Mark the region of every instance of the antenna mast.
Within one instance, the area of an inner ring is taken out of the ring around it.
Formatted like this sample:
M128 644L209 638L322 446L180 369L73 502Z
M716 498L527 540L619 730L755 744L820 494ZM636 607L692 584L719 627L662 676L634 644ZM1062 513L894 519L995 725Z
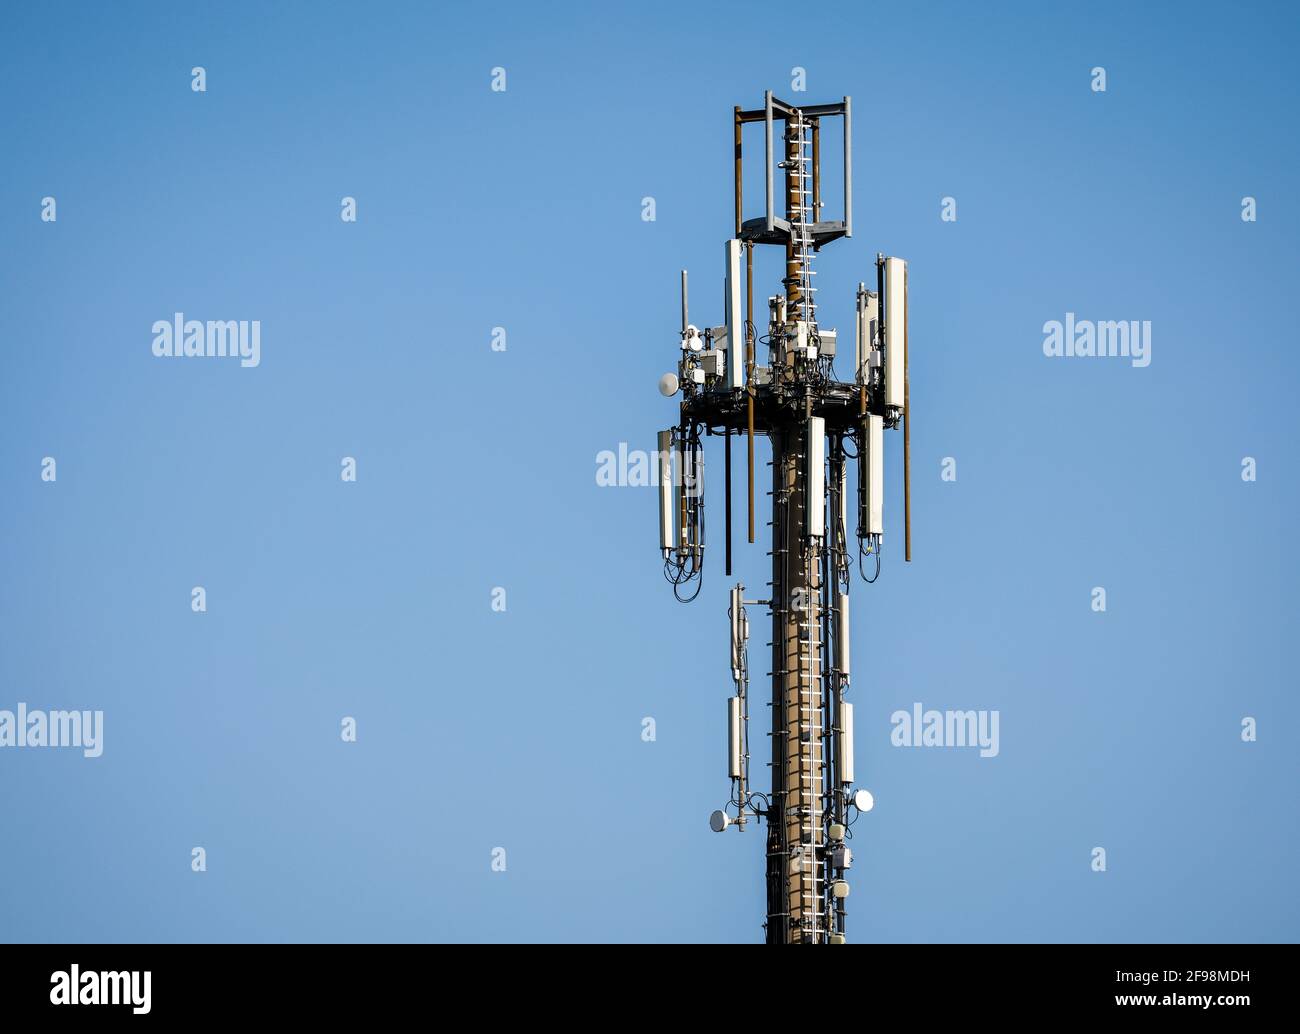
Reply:
M666 373L659 385L664 396L681 395L677 424L659 434L661 552L676 598L688 603L701 591L704 556L703 437L724 437L725 569L731 577L731 436L746 437L749 542L754 542L754 437L766 434L772 451L771 577L768 600L745 599L743 584L731 588L729 608L734 695L728 700L728 774L732 784L731 801L709 819L715 832L767 819L767 900L765 926L767 943L845 943L851 825L874 801L867 790L854 791L853 712L849 691L849 588L853 564L848 537L848 461L856 460L857 567L868 584L879 576L883 522L883 429L904 426L904 484L908 484L910 441L907 383L906 262L877 255L875 292L857 286L852 380L836 377L837 332L818 327L813 257L827 243L852 236L850 97L836 104L795 107L766 93L761 110L734 109L735 173L735 236L725 244L724 323L701 330L689 322L683 270L681 352L677 373ZM750 788L748 621L746 606L767 606L772 622L770 794ZM765 126L766 212L745 221L742 194L742 126L761 121ZM821 121L843 119L843 219L822 219ZM757 244L785 248L783 292L768 299L768 332L758 338L753 311L753 256ZM782 216L775 211L774 167L784 172ZM910 492L905 491L905 559L910 561ZM773 164L776 123L783 125L779 163ZM767 345L767 365L757 364L758 344Z

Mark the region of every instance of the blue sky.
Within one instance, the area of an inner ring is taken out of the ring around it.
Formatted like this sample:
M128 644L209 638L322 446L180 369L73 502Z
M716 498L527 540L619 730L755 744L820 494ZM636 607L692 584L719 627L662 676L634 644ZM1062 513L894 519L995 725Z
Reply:
M0 749L0 938L8 940L761 940L762 832L711 834L706 815L725 801L726 594L716 493L703 594L684 608L659 575L653 489L597 487L596 454L620 444L648 450L676 412L655 385L676 360L679 268L689 268L699 322L721 322L721 244L731 229L731 108L790 93L791 68L805 67L809 102L854 98L854 235L817 259L821 317L848 330L854 289L880 251L909 259L915 561L901 563L898 436L890 436L884 575L853 592L858 774L878 803L855 827L851 940L1295 940L1298 924L1294 665L1297 354L1290 306L1297 255L1296 15L1291 8L1103 4L806 8L808 32L783 40L777 4L712 5L272 6L54 5L0 15L0 270L5 284L0 314L0 707L103 709L105 752ZM154 358L151 325L180 311L194 318L261 320L262 364ZM890 746L891 713L924 706L1000 711L1000 755ZM1151 320L1152 364L1044 357L1042 325L1065 317ZM737 538L737 579L761 586L767 557ZM776 290L776 266L765 263L755 295ZM341 457L357 458L357 482L340 481ZM194 585L207 588L208 612L190 611ZM1241 742L1242 717L1258 720L1258 742ZM357 718L357 742L341 742L342 716ZM1107 588L1107 613L1090 610L1092 587ZM357 199L357 222L339 220L342 197ZM942 197L957 199L957 222L939 220ZM1242 222L1242 197L1257 198L1258 221ZM191 67L206 68L207 92L191 91Z

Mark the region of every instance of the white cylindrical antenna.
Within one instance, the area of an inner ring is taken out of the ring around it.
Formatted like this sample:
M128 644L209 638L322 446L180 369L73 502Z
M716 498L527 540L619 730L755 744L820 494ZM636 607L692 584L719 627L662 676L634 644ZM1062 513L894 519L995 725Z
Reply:
M847 465L842 456L839 461L840 469L840 479L838 495L838 509L839 529L842 529L846 537L849 525L847 520L848 504L847 506L848 494L847 490L848 486Z
M858 518L858 534L863 537L883 535L883 418L878 415L868 415L863 424L864 440L861 444L859 453L860 507Z
M730 605L729 609L731 642L731 664L734 680L739 681L741 677L741 663L743 651L742 634L742 616L741 611L743 586L738 584L730 590Z
M658 436L658 459L660 515L661 548L667 560L676 545L674 538L674 496L672 482L672 431L659 431Z
M825 420L820 417L810 417L807 422L806 443L806 525L808 538L823 538L825 533Z
M854 331L854 367L855 375L860 380L862 379L863 323L863 297L866 285L861 281L857 288Z
M681 317L682 331L684 334L689 324L688 311L688 273L684 268L681 272Z
M883 354L881 350L879 298L878 293L869 291L864 318L864 325L866 334L871 343L870 348L865 359L868 369L864 376L869 378L873 377L873 370L883 364ZM883 369L880 375L876 379L883 378Z
M742 278L741 259L743 244L738 240L727 240L725 251L725 319L727 339L727 383L732 390L744 388L746 335L742 293Z
M842 785L851 784L854 780L853 716L853 704L841 700L839 710L839 723L837 731L837 754L839 761L839 780Z
M849 598L848 593L839 593L837 597L835 616L835 648L836 670L847 680L850 673Z
M728 727L729 731L728 744L728 769L730 778L739 779L742 773L741 766L741 701L739 695L728 698Z
M906 318L905 289L906 263L903 259L890 257L884 260L884 334L885 406L901 411L904 405Z

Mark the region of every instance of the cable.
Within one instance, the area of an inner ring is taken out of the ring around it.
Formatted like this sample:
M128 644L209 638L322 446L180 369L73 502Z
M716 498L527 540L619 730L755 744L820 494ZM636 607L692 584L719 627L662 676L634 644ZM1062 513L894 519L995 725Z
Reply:
M878 579L881 569L881 554L878 547L873 550L867 550L862 548L861 539L859 541L860 547L858 560L859 564L860 575L866 584L872 584ZM863 557L872 554L875 556L875 573L873 577L869 578L866 577L862 564Z
M679 603L692 603L699 595L702 588L702 570L697 570L686 578L672 582L674 596ZM695 582L695 590L690 596L681 595L681 585L690 584L691 580Z

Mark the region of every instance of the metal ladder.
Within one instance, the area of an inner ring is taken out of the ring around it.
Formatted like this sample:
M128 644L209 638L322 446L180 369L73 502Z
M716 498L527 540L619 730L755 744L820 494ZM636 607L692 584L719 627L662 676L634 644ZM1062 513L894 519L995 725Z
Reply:
M814 619L813 600L819 599L810 576L807 580L808 596L802 618L798 624L797 681L799 734L799 759L798 802L802 853L800 875L800 921L804 938L816 944L820 939L819 919L822 909L821 871L817 859L818 835L822 826L822 795L824 751L822 719L821 679L814 674L822 652L820 618Z
M815 291L811 278L816 274L812 267L812 224L816 222L817 214L813 211L810 165L811 157L807 150L810 146L809 125L800 115L795 123L798 155L793 171L796 181L799 200L791 222L791 238L799 268L799 283L802 311L798 317L811 325L815 323L816 315Z

